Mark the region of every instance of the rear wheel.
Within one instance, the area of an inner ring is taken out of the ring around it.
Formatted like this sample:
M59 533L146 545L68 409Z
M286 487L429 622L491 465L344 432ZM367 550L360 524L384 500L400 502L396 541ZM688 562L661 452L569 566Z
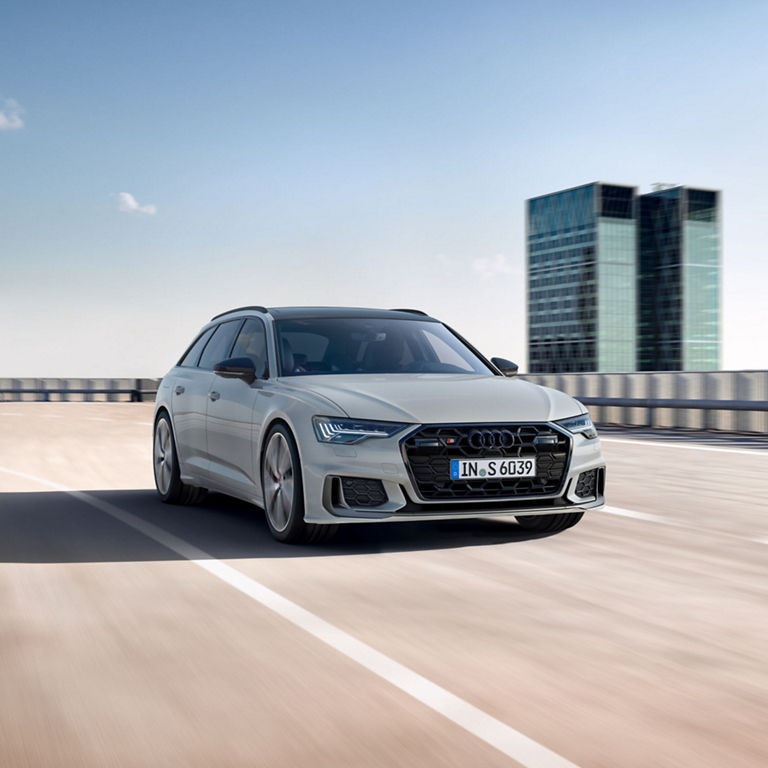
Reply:
M170 418L166 412L162 412L158 417L154 425L153 456L154 477L158 494L164 503L189 505L200 503L207 493L206 489L193 486L183 483L180 478L180 472L178 458Z
M567 529L577 524L583 516L584 512L576 512L572 513L566 513L547 515L516 516L517 522L524 528L533 532L552 533Z
M276 540L286 543L319 543L328 539L338 528L334 525L318 525L304 522L304 506L303 483L300 461L295 442L289 430L283 424L277 424L270 431L267 437L262 457L261 470L265 515L270 532Z

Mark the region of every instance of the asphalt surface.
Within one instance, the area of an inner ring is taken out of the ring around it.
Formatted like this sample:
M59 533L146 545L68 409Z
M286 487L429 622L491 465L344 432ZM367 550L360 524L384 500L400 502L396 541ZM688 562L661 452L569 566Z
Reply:
M260 510L216 494L195 509L162 505L154 494L151 470L151 404L0 403L0 766L505 766L607 768L768 766L768 501L766 440L701 439L695 435L605 431L604 449L608 465L608 509L588 513L579 525L558 535L531 537L510 519L348 526L326 547L286 547L270 539ZM436 697L457 707L454 720L429 703ZM365 660L375 652L385 671L377 674ZM414 695L408 674L422 681Z

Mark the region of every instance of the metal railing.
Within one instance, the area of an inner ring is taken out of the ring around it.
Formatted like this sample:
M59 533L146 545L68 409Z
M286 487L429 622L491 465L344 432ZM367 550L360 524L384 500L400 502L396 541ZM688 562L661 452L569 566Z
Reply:
M597 423L636 426L768 433L768 371L653 372L541 374L522 374L523 379L566 392L585 404Z
M633 426L683 428L768 433L768 370L755 371L659 372L542 374L521 374L520 378L566 392L585 404L597 423ZM137 402L154 399L161 379L0 379L0 401L54 401L116 401L124 399Z
M141 402L155 399L160 379L138 379L0 379L0 401L107 401L111 402L127 399L131 402Z

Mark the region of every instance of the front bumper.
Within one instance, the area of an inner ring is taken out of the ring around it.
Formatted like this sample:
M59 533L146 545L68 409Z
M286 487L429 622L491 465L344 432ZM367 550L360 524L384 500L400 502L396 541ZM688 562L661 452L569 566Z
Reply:
M305 520L312 523L327 524L355 522L436 520L503 515L536 515L593 509L604 505L605 467L599 439L588 440L581 435L570 435L570 449L561 484L551 493L521 495L511 498L496 498L487 494L481 499L425 499L420 493L401 448L403 437L399 435L389 439L371 439L354 446L315 444L304 447L303 457L305 496ZM383 494L362 492L350 495L349 489L355 485L348 480L378 480ZM355 504L355 499L365 499L365 505ZM592 482L585 482L591 477L585 473L593 472ZM559 429L556 425L546 424L550 428Z

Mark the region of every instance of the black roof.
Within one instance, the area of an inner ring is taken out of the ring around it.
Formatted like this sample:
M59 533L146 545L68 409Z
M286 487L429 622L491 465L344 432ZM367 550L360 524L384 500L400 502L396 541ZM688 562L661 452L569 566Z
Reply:
M389 310L347 307L281 307L277 308L269 308L268 312L276 319L307 319L330 318L365 318L419 320L423 321L440 322L426 314L411 310Z

